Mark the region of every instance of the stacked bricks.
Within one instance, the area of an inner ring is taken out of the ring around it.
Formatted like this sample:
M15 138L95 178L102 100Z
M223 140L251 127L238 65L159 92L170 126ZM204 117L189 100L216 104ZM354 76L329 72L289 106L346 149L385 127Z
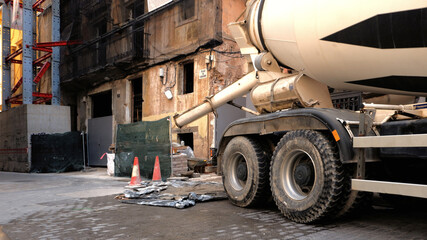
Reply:
M172 155L172 175L174 175L176 176L180 174L187 173L188 169L187 162L188 157L184 154L179 154L177 155Z

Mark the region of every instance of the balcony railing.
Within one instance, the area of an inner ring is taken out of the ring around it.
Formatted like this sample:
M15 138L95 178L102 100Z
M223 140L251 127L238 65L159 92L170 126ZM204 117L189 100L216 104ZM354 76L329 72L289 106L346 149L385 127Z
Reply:
M149 52L147 44L150 33L144 33L143 27L135 29L131 27L118 34L115 34L100 40L95 43L82 48L82 47L77 51L70 50L70 54L63 57L61 65L61 80L68 80L80 77L90 73L94 73L100 70L110 69L118 65L126 67L132 64L144 62L149 58Z

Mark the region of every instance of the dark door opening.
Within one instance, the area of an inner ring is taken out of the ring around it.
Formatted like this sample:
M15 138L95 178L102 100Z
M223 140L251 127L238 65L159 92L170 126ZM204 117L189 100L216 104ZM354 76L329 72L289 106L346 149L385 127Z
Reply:
M102 92L97 94L91 95L92 103L92 118L97 118L101 117L110 116L112 115L112 91L110 90L108 91Z
M185 94L192 93L194 90L194 62L189 62L184 64L183 69L184 74L183 79L183 94Z
M142 121L142 105L143 101L142 86L142 78L139 78L131 80L132 84L133 94L133 109L132 122L135 122Z
M178 138L179 142L184 142L185 146L189 146L190 147L194 150L194 144L193 133L180 133L179 135L178 133Z

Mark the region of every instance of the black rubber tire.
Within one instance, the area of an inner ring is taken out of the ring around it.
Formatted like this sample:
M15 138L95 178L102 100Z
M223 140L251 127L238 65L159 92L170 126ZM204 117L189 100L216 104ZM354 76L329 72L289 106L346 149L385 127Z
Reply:
M269 175L270 159L268 156L267 151L264 151L259 143L255 139L239 136L233 138L227 145L225 149L222 161L222 176L224 188L231 202L235 205L241 207L252 207L268 201L268 199L271 195L269 184ZM247 168L247 176L246 181L239 180L236 175L237 167L236 162L245 160Z
M357 169L356 165L352 166L348 166L344 168L347 175L346 179L345 190L345 196L344 203L341 209L337 214L337 217L345 217L360 214L370 209L372 204L373 194L369 192L366 192L351 190L351 178L355 178L357 174Z
M371 209L373 194L368 192L364 192L351 190L348 194L347 200L345 201L344 205L341 210L337 213L337 217L347 217L361 214Z
M341 208L345 197L345 178L344 169L339 159L338 151L335 142L329 139L319 132L310 130L298 130L290 132L283 136L276 148L273 155L270 171L270 181L272 194L276 204L285 217L295 222L302 223L310 223L319 221L327 218L334 217ZM311 163L312 172L309 173L312 182L308 190L305 193L295 179L295 170L302 160L300 159L304 159L306 165Z

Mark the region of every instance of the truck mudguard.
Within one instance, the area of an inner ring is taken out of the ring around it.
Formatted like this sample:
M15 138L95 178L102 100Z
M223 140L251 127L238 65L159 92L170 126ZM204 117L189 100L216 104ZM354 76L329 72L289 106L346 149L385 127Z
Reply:
M359 121L360 114L352 111L336 109L325 109L306 108L302 109L294 109L247 118L236 120L229 125L224 132L220 142L218 154L221 154L223 148L231 137L241 135L264 135L273 134L278 132L298 130L302 129L321 130L329 130L334 137L340 152L340 158L343 163L349 162L353 159L354 155L352 144L352 137L344 125L343 127L342 121Z

